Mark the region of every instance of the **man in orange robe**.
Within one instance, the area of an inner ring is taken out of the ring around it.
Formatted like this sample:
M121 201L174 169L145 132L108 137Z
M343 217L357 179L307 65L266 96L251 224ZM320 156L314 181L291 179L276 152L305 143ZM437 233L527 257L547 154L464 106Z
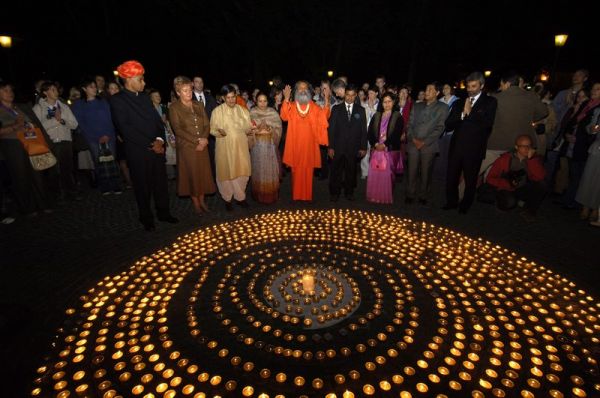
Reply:
M328 119L330 115L330 91L327 87L322 91L326 101L322 108L312 101L308 82L300 81L295 84L295 101L290 101L292 90L288 84L283 91L284 101L281 107L280 115L283 120L288 122L288 126L283 158L283 162L292 168L292 200L303 200L308 201L312 200L312 184L314 168L321 168L321 159L319 145L328 145Z

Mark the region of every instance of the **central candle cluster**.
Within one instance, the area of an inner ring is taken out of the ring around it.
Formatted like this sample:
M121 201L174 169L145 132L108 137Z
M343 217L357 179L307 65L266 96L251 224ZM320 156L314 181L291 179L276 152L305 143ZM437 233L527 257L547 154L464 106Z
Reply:
M302 277L301 281L303 290L303 294L314 295L315 293L315 277L309 272L311 271L307 271Z

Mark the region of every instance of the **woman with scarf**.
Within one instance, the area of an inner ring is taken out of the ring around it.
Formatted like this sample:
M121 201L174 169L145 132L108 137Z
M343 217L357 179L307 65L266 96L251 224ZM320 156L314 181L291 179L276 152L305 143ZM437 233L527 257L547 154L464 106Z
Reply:
M282 128L282 122L277 111L268 106L268 96L262 92L257 95L257 102L256 107L252 108L250 115L252 122L257 128L253 138L253 145L251 150L252 175L251 180L252 196L257 202L267 204L273 203L278 200L280 183L280 168L278 154L278 146L281 138Z

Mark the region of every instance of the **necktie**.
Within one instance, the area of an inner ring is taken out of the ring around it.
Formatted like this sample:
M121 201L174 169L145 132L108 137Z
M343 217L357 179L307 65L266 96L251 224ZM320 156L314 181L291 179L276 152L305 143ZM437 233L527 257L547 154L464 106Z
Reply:
M470 97L470 105L473 106L475 101L475 98L474 97Z
M351 121L351 105L349 104L347 104L347 111L348 121Z
M206 105L204 104L204 100L202 94L199 94L198 97L199 102L203 104L201 105Z

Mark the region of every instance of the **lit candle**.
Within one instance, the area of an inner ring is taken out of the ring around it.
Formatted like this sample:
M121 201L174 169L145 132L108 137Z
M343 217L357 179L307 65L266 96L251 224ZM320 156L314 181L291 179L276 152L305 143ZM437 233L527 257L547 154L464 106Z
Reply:
M303 290L307 293L309 294L314 293L315 289L315 283L314 276L309 274L305 274L302 278L302 282Z

